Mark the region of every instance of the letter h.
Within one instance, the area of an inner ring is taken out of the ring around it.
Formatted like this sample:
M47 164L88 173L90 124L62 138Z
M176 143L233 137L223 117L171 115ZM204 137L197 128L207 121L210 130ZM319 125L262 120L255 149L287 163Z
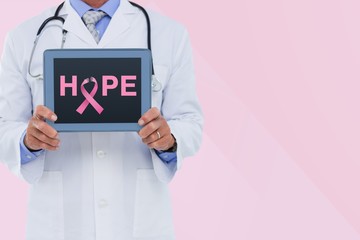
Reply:
M65 89L67 88L71 88L72 90L72 96L77 96L77 76L72 76L72 82L70 83L66 83L65 81L65 77L66 76L62 75L60 77L60 96L65 96Z

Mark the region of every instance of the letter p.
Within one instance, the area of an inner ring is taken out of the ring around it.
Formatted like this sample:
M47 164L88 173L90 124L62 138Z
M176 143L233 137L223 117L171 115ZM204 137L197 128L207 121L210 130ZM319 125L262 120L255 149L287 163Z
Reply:
M108 90L111 89L115 89L118 85L118 79L114 76L103 76L102 87L102 95L104 96L108 96ZM112 81L112 84L110 85L107 83L110 81Z

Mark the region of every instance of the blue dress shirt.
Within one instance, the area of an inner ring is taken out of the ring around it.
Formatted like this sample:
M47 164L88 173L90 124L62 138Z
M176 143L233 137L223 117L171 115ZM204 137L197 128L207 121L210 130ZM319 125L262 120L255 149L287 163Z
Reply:
M88 10L96 10L94 11L100 10L108 14L100 20L96 25L96 28L99 32L100 40L109 25L111 19L120 5L120 0L109 0L103 5L99 8L94 8L90 6L81 0L70 0L71 5L79 15L81 18ZM44 151L42 150L31 152L24 144L24 139L26 132L24 132L20 140L20 146L21 164L25 164L30 162L36 159ZM156 153L163 162L169 166L173 167L174 164L177 160L177 156L176 152L164 152L155 150Z

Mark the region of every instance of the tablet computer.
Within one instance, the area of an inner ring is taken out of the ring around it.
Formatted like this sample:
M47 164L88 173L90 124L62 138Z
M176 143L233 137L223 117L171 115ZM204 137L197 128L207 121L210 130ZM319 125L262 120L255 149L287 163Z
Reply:
M44 55L44 105L55 112L58 118L56 122L47 121L58 131L62 132L123 131L139 131L138 119L151 107L151 72L152 60L150 51L146 49L59 49L55 50L45 50Z

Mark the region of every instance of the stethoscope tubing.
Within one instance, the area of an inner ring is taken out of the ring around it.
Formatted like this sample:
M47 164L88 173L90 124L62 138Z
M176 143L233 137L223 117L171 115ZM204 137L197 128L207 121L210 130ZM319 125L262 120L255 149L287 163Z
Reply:
M40 37L43 31L49 22L54 21L60 21L64 26L65 20L64 18L59 16L60 12L63 7L65 3L66 2L62 2L57 8L53 16L50 17L45 20L38 29L29 61L29 66L28 71L30 76L35 78L39 78L40 80L41 74L37 75L33 75L31 72L31 65L37 44ZM151 53L152 71L152 85L154 89L154 82L156 82L161 85L161 84L156 77L155 74L153 59L152 55L151 30L151 23L149 15L145 9L141 6L140 5L130 1L130 5L131 4L136 7L142 11L146 19L147 27L147 46ZM67 31L63 29L63 35L61 48L63 48L66 38Z

